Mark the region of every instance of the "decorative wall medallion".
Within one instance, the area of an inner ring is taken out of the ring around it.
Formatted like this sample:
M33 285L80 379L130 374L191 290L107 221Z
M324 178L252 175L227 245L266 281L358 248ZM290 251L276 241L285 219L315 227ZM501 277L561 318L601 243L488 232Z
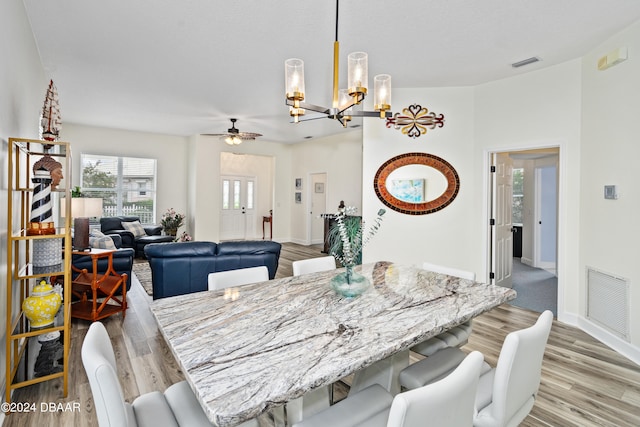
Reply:
M459 192L460 184L459 176L453 166L443 159L437 156L426 153L406 153L392 158L382 164L376 173L374 179L374 190L379 199L387 206L393 210L402 213L410 215L421 215L428 214L439 211L449 205L455 198ZM409 166L412 165L421 165L433 168L442 174L446 181L446 188L443 193L434 199L419 203L414 203L401 200L393 196L387 186L387 180L392 172L404 166Z
M414 139L426 133L428 128L433 129L444 126L444 114L437 115L433 112L428 113L428 109L416 104L412 105L403 109L401 113L397 113L386 119L386 125L389 129L392 125L396 129L401 129L402 133Z

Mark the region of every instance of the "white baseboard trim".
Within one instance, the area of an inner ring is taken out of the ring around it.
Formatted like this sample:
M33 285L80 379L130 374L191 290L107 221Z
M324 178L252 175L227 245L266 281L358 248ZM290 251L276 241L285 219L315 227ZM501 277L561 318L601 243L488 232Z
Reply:
M619 353L628 358L640 366L640 348L637 347L626 341L625 341L585 318L579 317L578 320L578 327L587 333Z
M533 260L529 259L530 258L521 257L521 262L526 265L533 267L534 265Z

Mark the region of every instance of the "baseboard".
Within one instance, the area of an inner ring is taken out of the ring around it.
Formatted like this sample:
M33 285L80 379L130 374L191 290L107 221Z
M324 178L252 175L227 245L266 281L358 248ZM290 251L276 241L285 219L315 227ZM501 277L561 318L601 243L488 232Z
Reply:
M617 352L628 358L640 366L640 348L637 347L626 341L625 341L585 318L579 317L577 326L582 330Z
M533 260L529 259L530 258L521 257L521 261L522 263L531 267L534 267L534 263Z

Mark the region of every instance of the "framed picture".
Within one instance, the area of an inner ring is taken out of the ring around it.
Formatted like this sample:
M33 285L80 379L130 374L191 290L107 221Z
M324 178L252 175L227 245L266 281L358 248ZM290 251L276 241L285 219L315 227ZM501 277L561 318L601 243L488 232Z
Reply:
M302 193L300 192L295 192L295 203L299 203L298 204L302 202Z
M315 183L315 193L324 193L324 183L320 182L316 182L318 183Z
M400 179L398 180L392 180L389 190L392 196L402 201L412 203L423 203L425 194L425 179Z
M295 181L295 189L298 190L302 190L302 178L296 178Z

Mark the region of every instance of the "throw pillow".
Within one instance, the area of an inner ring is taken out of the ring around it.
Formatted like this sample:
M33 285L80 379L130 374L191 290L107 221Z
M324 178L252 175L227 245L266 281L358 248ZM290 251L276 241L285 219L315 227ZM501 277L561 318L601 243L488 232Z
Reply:
M133 234L135 238L146 236L146 232L144 228L139 221L132 221L128 222L122 222L122 227Z
M95 229L91 229L89 233L89 236L92 237L102 237L106 235L99 230Z
M101 249L117 249L111 237L102 235L104 236L98 237L91 237L90 235L89 242L91 247Z

